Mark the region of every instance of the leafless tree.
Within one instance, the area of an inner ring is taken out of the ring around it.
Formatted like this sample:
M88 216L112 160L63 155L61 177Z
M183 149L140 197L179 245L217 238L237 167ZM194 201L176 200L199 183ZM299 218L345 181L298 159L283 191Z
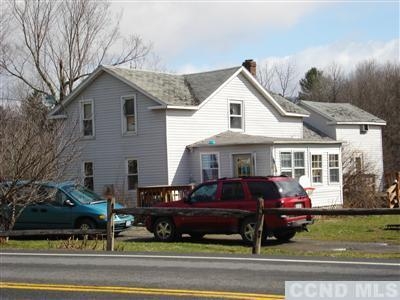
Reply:
M324 91L322 100L329 102L337 102L345 97L343 94L345 87L346 79L343 73L342 67L337 63L333 62L332 64L328 66L324 72L323 80L322 81L322 86L319 88Z
M272 90L273 85L275 77L275 72L274 68L271 63L267 62L264 63L264 64L257 68L257 78L260 84L266 89L270 91Z
M349 74L346 86L339 101L344 102L349 102L383 119L388 123L383 128L383 142L384 164L385 171L396 171L400 170L400 157L399 153L400 145L400 121L398 113L398 109L400 102L400 63L393 63L379 64L375 61L366 61L359 64L353 72Z
M376 191L380 188L376 185L379 184L381 178L377 178L378 175L373 162L369 160L367 156L362 151L345 146L343 147L342 156L343 182L344 202L344 207L361 208L372 208L383 207L388 203L382 202Z
M7 107L1 110L0 125L0 219L0 228L4 230L12 229L18 217L27 205L40 201L47 201L51 194L44 194L42 189L37 183L41 181L57 180L61 178L67 166L79 156L78 137L74 128L65 126L61 120L51 120L47 119L48 110L42 104L41 97L35 95L23 100L20 106Z
M275 64L274 69L276 76L278 84L279 84L280 90L279 92L283 97L288 96L288 97L293 96L294 91L296 90L297 84L296 80L297 78L297 73L295 63L292 61L285 61L278 64Z
M149 53L151 45L144 42L140 36L134 35L124 39L119 33L119 22L111 15L108 1L91 1L81 0L71 1L9 0L5 8L6 13L10 16L8 25L14 34L2 39L2 56L0 62L0 70L22 81L34 91L43 94L52 96L55 100L60 101L71 91L76 83L87 75L100 64L120 65L126 63L134 64L142 59ZM120 50L116 54L111 51L118 46Z

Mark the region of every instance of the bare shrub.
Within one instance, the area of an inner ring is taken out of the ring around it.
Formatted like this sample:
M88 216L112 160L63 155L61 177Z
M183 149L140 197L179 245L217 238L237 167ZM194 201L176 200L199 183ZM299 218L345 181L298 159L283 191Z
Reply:
M41 98L36 94L23 100L19 106L5 108L1 111L0 126L0 218L2 230L11 230L19 216L27 205L38 202L47 201L53 198L52 192L42 187L38 182L49 181L56 181L62 178L65 170L79 155L79 149L77 145L78 138L75 128L66 126L62 120L50 120L46 118L48 110L42 103Z

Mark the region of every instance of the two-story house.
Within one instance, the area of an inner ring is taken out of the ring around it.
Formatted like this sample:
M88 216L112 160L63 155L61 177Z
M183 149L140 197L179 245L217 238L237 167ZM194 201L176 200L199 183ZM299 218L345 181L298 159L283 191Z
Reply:
M67 178L81 180L100 193L105 184L113 184L134 203L138 186L170 185L182 185L199 182L219 177L284 174L298 178L303 175L308 176L314 189L313 200L315 206L342 204L342 182L341 141L307 125L302 121L310 116L309 112L278 95L266 91L255 78L255 61L246 61L242 66L202 73L179 75L127 69L118 67L100 66L85 80L57 107L51 112L50 117L63 120L69 124L77 123L80 133L81 159L76 163L72 163Z

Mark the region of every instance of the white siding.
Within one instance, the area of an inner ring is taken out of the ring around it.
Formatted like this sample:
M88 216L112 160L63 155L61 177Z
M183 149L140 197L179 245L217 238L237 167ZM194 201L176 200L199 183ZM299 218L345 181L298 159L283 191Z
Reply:
M229 100L239 100L243 101L244 116L244 133L254 135L260 135L274 137L302 138L303 131L302 122L302 118L296 117L283 117L267 102L262 97L243 76L239 75L226 84L216 95L201 107L198 111L170 110L167 111L168 164L169 184L188 184L191 175L188 167L188 156L185 152L185 146L189 145L198 141L228 130L229 128L229 119L228 104Z
M280 152L286 152L305 151L305 175L311 180L311 154L322 154L322 174L323 176L322 183L312 184L310 185L315 189L311 197L312 201L312 205L316 207L324 206L343 205L342 190L342 177L340 156L340 144L335 145L301 145L297 146L289 145L276 145L273 152L278 173L279 174L281 169L280 165ZM328 162L328 154L339 154L339 173L340 183L329 183Z
M377 126L369 125L369 130L364 134L360 134L360 125L336 125L336 132L337 140L344 141L343 146L343 155L344 159L349 157L355 151L359 151L363 153L363 159L365 164L368 164L369 168L366 170L378 175L377 182L377 187L382 187L383 181L383 164L382 141L382 133L381 126Z
M201 153L218 153L219 157L219 177L234 177L233 168L233 159L232 155L237 154L251 154L255 164L254 175L259 176L264 176L271 175L270 152L270 146L264 145L251 145L247 146L240 146L208 147L196 148L189 154L191 169L191 176L193 180L193 183L201 183Z
M310 116L304 119L304 122L324 133L333 139L336 139L336 130L335 125L329 125L327 124L330 120L320 115L309 109Z
M92 161L94 166L94 190L101 194L104 184L115 184L121 194L127 189L126 168L126 158L138 160L139 186L168 184L167 176L166 133L165 111L151 110L147 107L156 105L154 101L141 94L122 82L107 74L103 73L77 97L66 109L69 122L76 120L79 112L79 100L93 99L95 119L95 138L80 141L82 152L79 162L70 169L74 170L68 174L74 177L80 177L82 173L81 169L82 161ZM137 135L123 136L121 128L121 96L135 94L137 98ZM134 200L137 196L133 190L127 194L129 200Z

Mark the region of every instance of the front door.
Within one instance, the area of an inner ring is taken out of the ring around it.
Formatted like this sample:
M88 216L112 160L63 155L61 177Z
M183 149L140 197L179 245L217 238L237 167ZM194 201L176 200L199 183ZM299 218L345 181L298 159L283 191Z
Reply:
M250 176L254 175L254 167L252 161L252 155L250 154L234 154L233 157L233 173L234 177L237 177Z

